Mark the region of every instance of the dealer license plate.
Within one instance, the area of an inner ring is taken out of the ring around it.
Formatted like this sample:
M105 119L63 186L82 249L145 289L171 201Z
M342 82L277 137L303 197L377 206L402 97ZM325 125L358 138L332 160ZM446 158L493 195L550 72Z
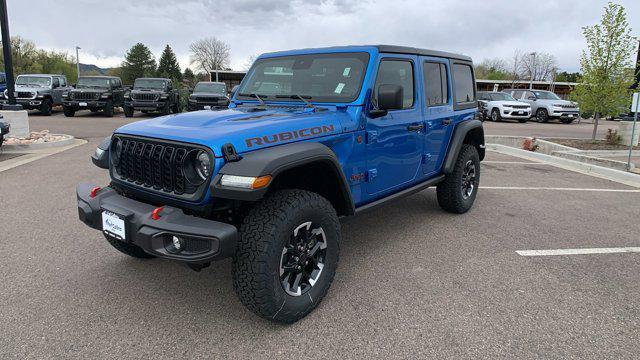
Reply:
M522 115L525 113L522 111L518 111L517 115L518 113L518 115Z
M204 108L204 110L211 110L211 106L209 105L205 105Z
M105 210L102 214L102 221L103 231L107 234L120 240L126 240L125 222L123 218L116 214Z
M86 107L88 104L85 102L81 102L80 101L79 106L84 107Z

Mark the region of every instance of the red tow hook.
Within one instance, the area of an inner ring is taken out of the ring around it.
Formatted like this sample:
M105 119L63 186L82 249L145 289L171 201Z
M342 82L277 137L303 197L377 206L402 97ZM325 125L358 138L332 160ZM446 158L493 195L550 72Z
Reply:
M92 188L90 192L90 198L95 198L95 195L96 197L98 191L101 190L101 187L97 186L93 188Z
M154 220L159 220L161 216L161 213L164 209L164 205L153 210L152 215L151 213L151 218Z

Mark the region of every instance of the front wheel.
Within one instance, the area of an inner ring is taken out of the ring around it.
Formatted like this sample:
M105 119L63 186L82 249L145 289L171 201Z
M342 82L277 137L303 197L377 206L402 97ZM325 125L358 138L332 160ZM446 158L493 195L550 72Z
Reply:
M491 112L491 119L493 122L497 122L501 121L501 116L499 110L494 108Z
M273 321L284 323L292 323L304 317L318 305L328 291L335 274L339 258L340 226L335 209L326 199L315 193L302 190L282 190L272 194L251 209L240 227L240 237L237 250L233 261L233 280L234 288L244 306L260 316Z
M112 101L107 101L104 107L103 114L107 117L113 117L114 111L114 106Z
M40 110L41 115L46 116L50 116L52 112L52 101L49 99L44 99L42 102L42 103L39 110Z
M548 115L548 111L545 109L538 109L536 113L536 118L537 122L541 123L545 123L548 122L549 117Z
M465 213L471 208L475 200L479 186L480 174L480 162L477 150L474 146L468 144L464 144L461 149L452 172L446 175L445 180L438 184L437 189L437 199L441 208L448 212L460 214Z
M66 117L73 117L75 114L75 110L72 108L65 106L63 106L63 112Z
M128 118L133 117L134 113L134 109L132 107L128 106L124 106L123 109L125 116L126 117Z

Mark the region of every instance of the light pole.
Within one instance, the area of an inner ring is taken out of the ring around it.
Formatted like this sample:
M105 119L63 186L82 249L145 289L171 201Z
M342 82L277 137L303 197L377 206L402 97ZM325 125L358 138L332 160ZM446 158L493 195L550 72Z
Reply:
M533 71L535 67L535 62L536 52L533 52L529 54L532 56L532 61L530 65L530 79L529 90L532 90L533 86Z
M81 49L81 48L77 46L75 47L76 51L77 69L77 76L79 79L80 75L80 68L79 55L79 51L77 50Z
M5 68L5 72L7 88L8 103L1 107L5 110L22 110L22 105L16 104L15 95L15 89L12 58L11 47L6 0L0 0L0 27L2 42L3 53Z

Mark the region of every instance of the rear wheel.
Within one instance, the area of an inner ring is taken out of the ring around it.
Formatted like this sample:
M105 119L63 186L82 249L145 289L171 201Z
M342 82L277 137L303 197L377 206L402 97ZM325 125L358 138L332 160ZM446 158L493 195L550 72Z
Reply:
M300 190L283 190L274 193L251 209L240 227L240 237L237 250L233 262L233 278L234 288L242 303L249 309L260 316L276 322L291 323L303 318L317 306L328 291L336 271L339 257L340 227L336 211L326 199L316 193Z
M499 110L500 109L494 108L491 112L491 119L493 122L497 122L501 121L501 116Z
M63 112L66 117L73 117L75 114L75 110L72 108L65 106L63 106Z
M467 212L472 206L475 200L478 189L480 177L480 165L479 156L477 150L474 146L468 144L464 144L461 149L452 172L446 175L445 180L438 184L437 189L437 200L442 209L449 212L460 214Z
M109 117L113 117L114 111L114 107L113 102L109 100L110 101L107 101L104 107L103 112L104 116Z
M545 109L538 109L536 113L536 118L537 122L541 123L545 123L548 122L549 117L548 116L548 111Z
M41 104L40 107L39 112L40 110L41 115L47 116L51 115L52 111L52 101L49 99L44 99Z
M154 258L154 256L144 252L141 248L136 245L124 242L105 235L106 240L116 249L121 252L132 257L143 259L147 259Z

